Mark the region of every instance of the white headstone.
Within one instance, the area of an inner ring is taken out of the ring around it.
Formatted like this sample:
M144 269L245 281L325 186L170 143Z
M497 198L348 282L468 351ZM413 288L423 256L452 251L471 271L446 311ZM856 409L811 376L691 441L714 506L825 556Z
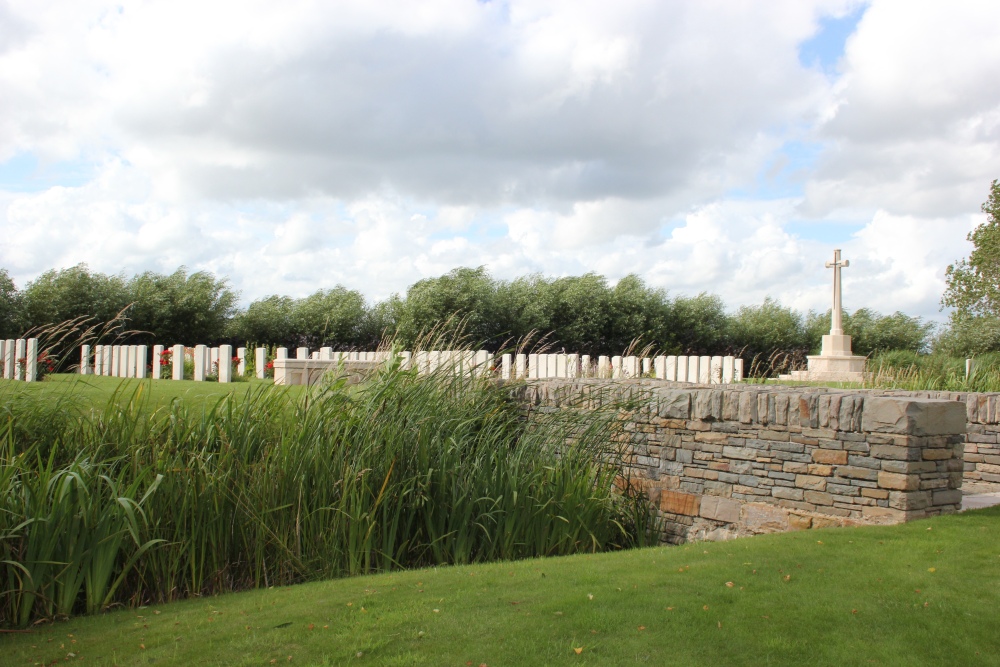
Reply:
M486 377L491 375L491 364L490 353L485 350L480 350L476 352L474 361L475 367L475 375L478 377Z
M501 366L500 377L504 380L510 380L512 371L512 355L508 353L501 356Z
M132 378L137 377L136 365L137 355L136 345L128 345L125 350L126 358L126 366L125 377Z
M30 338L26 340L25 361L25 381L30 382L34 382L37 378L38 338Z
M635 356L623 357L623 376L630 378L635 378L639 377L639 359Z
M527 378L532 379L537 379L539 376L539 354L528 354L528 363Z
M218 381L221 383L228 383L232 382L232 362L233 354L231 345L225 344L218 347Z
M409 351L402 351L400 354L401 359L400 364L400 370L410 370L412 361L412 353Z
M686 381L692 383L698 383L700 375L700 358L695 356L687 356L687 376Z
M236 356L238 359L237 374L241 377L245 376L246 372L246 347L239 347L236 352Z
M720 356L712 356L710 360L710 381L714 384L721 384L723 381L723 358Z
M136 348L136 363L135 367L136 371L136 377L140 379L145 379L147 376L147 345L138 345ZM154 372L159 369L156 365L158 361L154 359Z
M556 364L555 371L555 377L560 378L568 378L567 355L561 352L560 354L554 355Z
M656 378L662 380L666 378L666 357L661 355L658 356L653 359L653 372Z
M172 380L184 380L185 350L185 345L173 345L171 358L172 364Z
M110 376L115 377L119 377L121 360L121 345L111 345L111 357Z
M91 346L85 344L81 346L81 357L79 367L79 373L83 375L91 374ZM0 350L2 350L1 346Z
M3 363L3 378L10 380L14 378L15 372L16 357L15 356L15 339L6 339L5 341Z
M734 382L743 382L743 359L737 358L734 362Z
M207 352L208 351L206 346L200 344L195 346L194 361L194 381L204 381L207 374L206 369L206 362L208 361Z
M428 373L431 374L436 373L442 365L442 351L433 350L428 352Z
M332 360L332 347L321 347L319 351L319 359L326 360Z
M678 357L675 355L667 355L665 362L665 373L664 378L669 381L677 381L678 377Z
M521 380L527 378L527 355L523 353L518 353L515 357L515 366L514 371L515 375L515 379Z
M267 349L263 347L255 348L255 374L258 379L265 379L266 375L267 353Z
M587 378L592 376L591 359L590 355L581 355L580 360L580 377Z
M571 378L577 378L579 375L579 357L576 353L566 354L566 377Z
M611 377L611 370L610 361L608 356L601 355L598 357L597 374L597 378L606 379Z
M220 347L210 347L209 360L207 367L207 375L214 375L218 376L222 364L220 356Z
M711 381L711 356L701 356L699 359L699 369L698 382L704 384L709 384Z
M623 360L622 356L616 356L611 357L611 375L612 379L621 379L623 376L623 366L622 362Z
M722 370L723 382L724 383L728 384L733 382L735 371L735 357L731 356L726 356L723 360Z

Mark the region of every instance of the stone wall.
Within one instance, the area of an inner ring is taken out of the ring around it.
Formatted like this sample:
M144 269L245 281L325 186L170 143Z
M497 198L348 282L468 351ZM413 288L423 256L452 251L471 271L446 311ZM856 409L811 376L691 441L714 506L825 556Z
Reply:
M646 491L665 523L664 541L673 543L824 526L900 522L960 509L967 407L957 400L907 396L878 396L873 393L743 385L715 388L642 380L614 383L589 380L565 380L525 385L520 396L526 410L592 409L604 403L630 397L642 405L624 416L624 448L631 467L631 484Z

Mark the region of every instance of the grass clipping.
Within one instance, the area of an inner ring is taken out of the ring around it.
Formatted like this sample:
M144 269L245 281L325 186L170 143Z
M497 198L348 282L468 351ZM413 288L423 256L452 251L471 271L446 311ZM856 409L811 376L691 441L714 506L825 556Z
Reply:
M338 381L297 398L271 385L222 399L213 405L187 406L179 399L157 409L147 405L147 382L127 393L117 392L97 411L68 395L56 402L10 389L0 395L0 591L0 623L21 627L39 619L206 594L433 564L465 563L625 548L645 543L652 533L648 506L627 481L627 466L620 452L622 402L602 401L600 407L542 412L523 409L521 387L445 370L421 377L390 362L357 388Z

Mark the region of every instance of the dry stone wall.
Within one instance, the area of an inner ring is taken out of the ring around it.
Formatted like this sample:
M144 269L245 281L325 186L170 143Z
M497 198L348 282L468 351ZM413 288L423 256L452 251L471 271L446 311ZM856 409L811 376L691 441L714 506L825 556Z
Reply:
M705 387L641 380L609 384L591 380L541 382L523 386L520 397L527 412L593 409L606 402L630 398L642 406L624 415L624 451L631 468L628 483L646 492L664 522L664 541L678 543L694 539L726 539L734 536L838 525L895 523L959 510L962 498L963 454L966 426L966 406L955 400L907 396L877 396L870 393L757 386Z

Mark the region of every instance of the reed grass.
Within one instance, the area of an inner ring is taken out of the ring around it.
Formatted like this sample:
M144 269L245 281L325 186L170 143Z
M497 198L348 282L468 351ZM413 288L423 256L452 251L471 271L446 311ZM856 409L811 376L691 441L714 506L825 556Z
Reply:
M618 448L622 440L619 407L523 415L507 386L485 379L440 372L424 377L392 365L376 373L359 389L337 381L309 393L293 393L271 386L250 385L245 393L191 406L179 398L167 405L149 406L149 382L125 383L99 410L67 393L48 401L36 393L0 388L0 623L21 627L41 619L245 589L433 564L466 563L625 548L648 543L653 529L647 504L627 482L627 466Z

